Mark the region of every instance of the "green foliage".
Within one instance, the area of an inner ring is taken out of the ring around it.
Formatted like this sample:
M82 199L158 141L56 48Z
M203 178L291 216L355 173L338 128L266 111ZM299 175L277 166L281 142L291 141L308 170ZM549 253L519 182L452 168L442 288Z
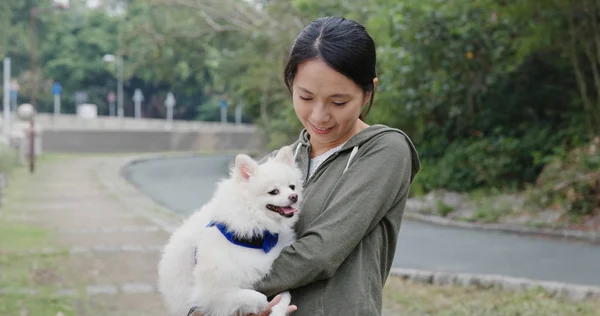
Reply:
M593 142L585 146L579 147L565 155L560 156L546 166L537 179L535 187L530 190L529 203L545 208L547 207L558 206L568 211L570 215L577 216L581 216L592 215L600 211L600 137L596 137Z
M444 188L464 192L483 187L494 188L518 189L525 183L534 181L542 167L546 157L551 157L558 149L554 147L560 145L561 134L556 134L548 129L534 128L530 129L523 127L522 131L515 131L505 134L499 129L490 135L483 134L450 142L440 137L431 140L420 147L424 162L422 170L415 181L416 185L422 187L425 192L438 188Z
M377 107L373 110L372 120L402 128L410 134L419 149L424 166L415 183L418 191L428 191L439 188L467 191L482 187L517 188L535 180L544 163L552 159L558 148L569 148L585 139L586 128L577 96L577 86L569 64L564 62L561 55L538 44L537 49L526 54L522 48L514 45L515 39L532 36L527 26L525 7L515 14L513 6L505 7L496 5L495 1L456 1L451 4L441 4L435 1L408 2L392 6L385 10L388 20L373 18L369 20L385 41L379 44L381 83L379 87Z
M216 98L212 98L207 101L199 106L197 119L203 121L220 121L220 103L219 105L220 100Z
M484 105L483 99L489 91L489 86L496 81L499 70L505 68L503 61L509 53L506 40L510 35L511 25L490 21L491 11L477 6L467 5L463 2L453 3L453 8L462 6L462 10L446 8L425 9L420 5L402 7L399 11L398 23L393 24L394 33L389 48L391 53L398 57L383 61L385 67L382 76L382 92L398 91L397 100L403 114L404 120L397 116L399 123L404 123L407 118L426 117L430 119L421 121L414 128L417 136L423 136L425 130L434 128L450 137L461 133L474 124L477 114Z
M600 132L600 14L600 6L597 0L525 0L523 1L512 1L503 9L506 13L506 19L523 30L514 40L513 44L521 59L525 59L532 55L542 52L546 52L556 56L556 63L564 68L575 81L578 93L577 102L584 116L580 122L584 124L590 138Z
M88 91L90 102L97 103L106 114L105 94L116 87L116 66L102 61L102 55L122 53L124 60L126 116L132 113L131 94L136 87L145 93L144 116L161 118L165 113L162 101L169 90L177 97L175 119L220 120L218 101L223 98L244 105L244 121L257 123L266 136L269 149L292 142L301 129L282 79L282 72L290 47L300 30L311 20L326 15L342 15L364 24L377 43L379 83L374 104L366 123L382 123L405 130L417 145L423 165L411 192L418 195L439 188L467 191L483 188L518 189L536 181L540 172L559 155L590 141L600 125L600 29L598 25L598 4L593 0L525 0L521 1L463 0L448 2L436 0L370 0L362 2L334 0L242 1L153 0L130 2L125 16L109 16L102 11L85 9L81 1L73 1L77 8L66 11L46 11L38 17L39 108L43 111L51 110L50 85L55 78L64 86L64 109L74 111L73 93L79 90ZM27 96L30 79L28 13L33 5L48 5L39 1L6 0L2 5L2 16L11 20L1 38L2 52L13 59L13 71L22 83L21 97Z
M450 205L449 205L442 200L436 200L436 208L437 215L444 217L454 211L454 207L453 207Z

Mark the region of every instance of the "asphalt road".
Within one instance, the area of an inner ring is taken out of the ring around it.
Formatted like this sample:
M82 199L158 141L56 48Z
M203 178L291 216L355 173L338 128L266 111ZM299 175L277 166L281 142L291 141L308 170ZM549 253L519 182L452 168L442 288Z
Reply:
M490 232L443 227L405 220L402 226L393 266L407 268L454 272L496 274L550 281L556 281L600 286L600 247L582 243ZM234 157L229 155L222 155L144 161L129 166L125 169L128 179L144 192L160 203L180 214L185 215L197 209L210 198L215 188L215 183L227 175L228 162Z

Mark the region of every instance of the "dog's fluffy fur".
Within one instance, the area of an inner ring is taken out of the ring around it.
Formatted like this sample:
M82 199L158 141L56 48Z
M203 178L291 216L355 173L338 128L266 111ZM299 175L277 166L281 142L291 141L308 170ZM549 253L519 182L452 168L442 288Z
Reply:
M231 171L231 177L220 182L212 199L198 211L191 215L172 235L164 250L159 266L159 289L169 311L176 316L186 316L191 307L196 307L199 312L206 316L230 316L239 314L257 313L263 311L268 303L266 296L253 290L253 286L267 275L273 262L284 247L290 245L295 239L293 226L297 220L297 206L301 202L302 184L302 176L294 161L292 149L288 146L279 150L277 155L260 165L250 157L242 154L236 156L235 165ZM262 249L252 249L233 244L215 227L207 227L211 221L223 223L238 236L243 237L262 235L265 230L279 234L278 244L267 254ZM272 316L285 315L290 302L289 292L284 292L282 300L272 311ZM280 208L276 208L280 213L273 210L273 206L284 207L285 212Z

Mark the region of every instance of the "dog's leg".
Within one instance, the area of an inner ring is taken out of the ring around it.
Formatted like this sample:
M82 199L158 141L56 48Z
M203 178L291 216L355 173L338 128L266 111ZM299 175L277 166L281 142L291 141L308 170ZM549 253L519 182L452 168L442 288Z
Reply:
M239 312L243 314L253 313L257 314L262 312L265 310L268 303L267 297L261 293L254 290L246 289L240 289L231 294L231 300L240 307Z
M272 308L270 316L284 316L288 315L287 312L289 306L291 302L291 294L287 291L281 293L282 297L281 301L276 305Z
M237 312L242 315L253 314L258 314L264 311L268 303L266 296L259 292L247 289L233 289L216 292L213 292L203 298L205 304L198 309L205 315L216 316L227 316L236 315Z

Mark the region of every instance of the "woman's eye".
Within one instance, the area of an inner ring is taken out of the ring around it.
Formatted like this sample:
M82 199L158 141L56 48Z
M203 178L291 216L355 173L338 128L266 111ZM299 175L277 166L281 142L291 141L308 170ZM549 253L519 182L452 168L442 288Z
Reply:
M346 104L348 102L331 102L335 105L338 106L342 106Z
M301 99L305 101L308 101L313 100L311 98L307 97L300 96Z
M268 194L272 195L276 195L279 194L279 190L275 189L273 190L268 192Z

